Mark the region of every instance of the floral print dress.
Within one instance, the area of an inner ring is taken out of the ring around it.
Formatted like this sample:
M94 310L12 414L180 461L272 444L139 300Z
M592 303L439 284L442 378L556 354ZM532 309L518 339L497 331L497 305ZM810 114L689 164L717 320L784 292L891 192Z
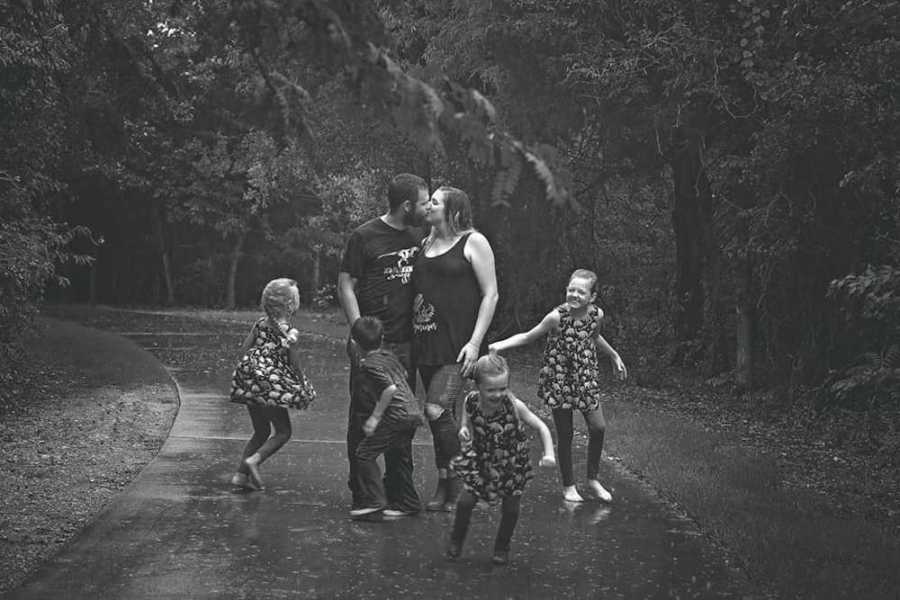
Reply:
M571 315L571 308L567 303L556 308L560 315L559 332L548 339L544 354L543 365L539 374L538 396L552 409L573 409L585 412L596 410L600 405L599 363L595 339L599 331L602 315L600 309L591 303L584 318L576 320Z
M316 399L316 392L305 374L294 368L290 361L287 338L270 324L268 318L262 317L254 326L255 338L249 351L242 357L233 374L230 397L232 402L261 406L280 406L297 409L305 409Z
M467 413L472 440L471 445L451 461L451 467L462 480L465 486L476 498L493 504L505 497L521 495L526 484L533 476L528 438L524 428L515 412L512 401L508 395L504 397L501 408L491 415L486 415L481 409L478 391L473 391L467 395L463 406Z

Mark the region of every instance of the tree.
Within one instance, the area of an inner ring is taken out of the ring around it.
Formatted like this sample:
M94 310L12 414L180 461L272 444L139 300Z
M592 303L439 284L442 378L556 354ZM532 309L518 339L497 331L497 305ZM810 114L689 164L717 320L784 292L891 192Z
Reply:
M66 189L59 174L66 161L66 148L72 140L66 117L66 101L62 84L69 74L74 46L65 29L58 26L59 14L55 3L7 3L0 8L0 77L3 83L0 95L0 130L4 143L0 149L0 362L15 367L21 349L20 342L36 311L36 304L49 283L66 283L58 271L61 262L68 260L87 262L89 257L67 253L67 246L81 230L56 221L49 216L55 200L61 197ZM4 378L14 376L14 369L4 369Z
M860 260L897 261L887 232L897 225L896 197L897 113L889 82L896 80L897 44L891 28L898 9L892 2L696 2L584 2L542 3L514 0L497 3L404 3L396 19L401 37L400 54L415 62L447 67L455 78L477 86L497 103L506 123L530 139L558 141L576 176L576 205L589 204L611 181L644 177L669 184L677 260L673 325L682 349L675 356L701 362L711 374L740 361L739 382L750 387L755 355L783 381L800 371L799 382L820 379L827 337L825 290L829 280L853 268Z

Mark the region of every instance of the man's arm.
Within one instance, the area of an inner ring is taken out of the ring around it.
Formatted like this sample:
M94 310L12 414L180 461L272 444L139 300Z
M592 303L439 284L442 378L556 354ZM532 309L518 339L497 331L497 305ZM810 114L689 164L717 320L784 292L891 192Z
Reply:
M338 275L337 290L338 299L346 318L348 325L352 326L355 321L361 316L358 301L355 290L358 280L345 271L341 271Z

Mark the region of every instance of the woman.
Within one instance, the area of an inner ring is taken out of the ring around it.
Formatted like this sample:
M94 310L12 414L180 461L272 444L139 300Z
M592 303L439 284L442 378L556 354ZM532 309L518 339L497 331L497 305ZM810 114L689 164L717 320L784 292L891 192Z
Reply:
M470 376L479 356L486 353L485 335L493 317L498 298L494 258L490 244L484 236L473 228L471 204L466 193L456 188L443 186L434 192L427 207L425 218L431 229L414 266L412 278L415 293L414 308L414 353L426 392L425 411L434 439L435 460L438 472L438 485L434 497L426 505L427 510L451 511L459 494L460 484L448 468L451 458L460 452L455 419L463 393L465 379Z

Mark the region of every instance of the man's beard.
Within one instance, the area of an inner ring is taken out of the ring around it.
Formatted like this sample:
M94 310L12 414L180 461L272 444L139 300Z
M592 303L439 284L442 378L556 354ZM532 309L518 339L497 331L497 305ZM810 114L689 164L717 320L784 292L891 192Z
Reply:
M419 217L415 212L406 212L403 219L404 224L410 227L422 227L425 223L424 215Z

